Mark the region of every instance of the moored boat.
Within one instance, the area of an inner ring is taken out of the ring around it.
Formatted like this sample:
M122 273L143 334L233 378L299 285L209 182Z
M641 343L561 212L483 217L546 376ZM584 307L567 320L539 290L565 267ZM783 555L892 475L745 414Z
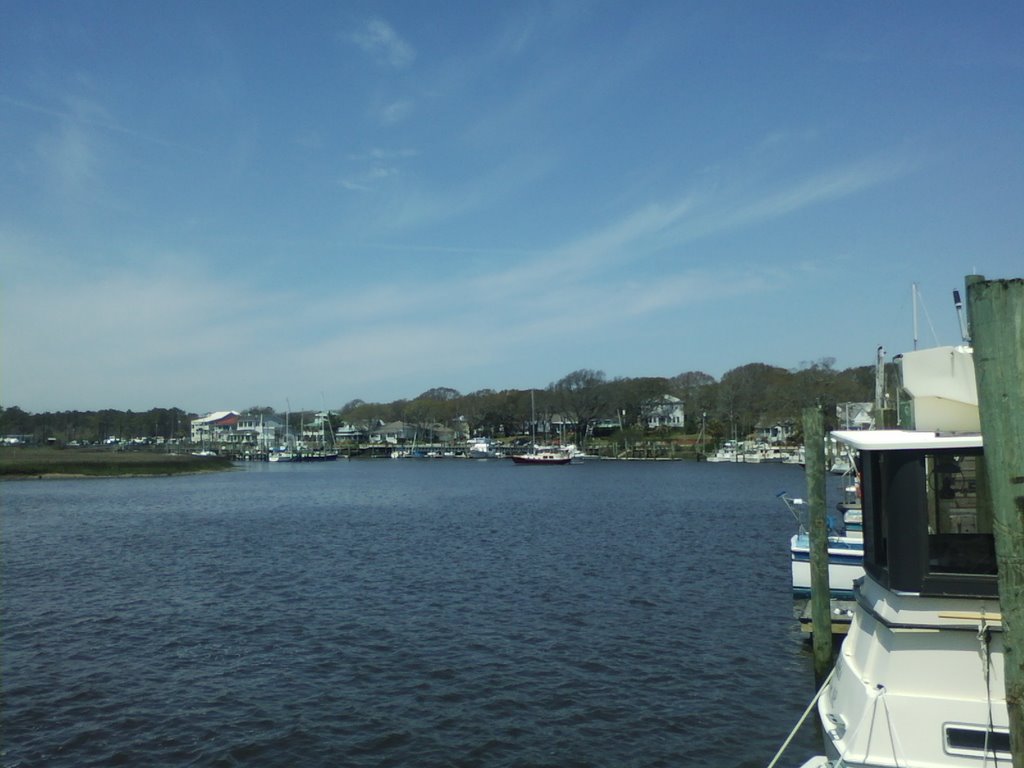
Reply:
M845 525L841 530L832 525L827 538L828 570L830 594L831 599L846 600L852 599L855 581L864 575L863 561L864 553L863 537L859 532L846 530ZM811 598L810 541L807 522L806 505L803 499L789 497L784 493L779 495L787 505L798 522L798 532L791 537L790 547L791 572L793 596L797 601Z
M833 436L854 452L862 481L865 576L856 583L854 615L834 670L817 701L817 712L824 732L827 764L864 767L899 766L957 767L1010 764L1011 756L1004 673L1004 648L993 530L993 513L984 482L984 447L978 424L971 349L946 347L905 354L898 362L906 398L904 430L836 431Z
M533 392L531 390L531 419L533 442L530 452L526 454L514 454L512 458L514 463L524 465L565 465L571 463L573 459L573 454L560 449L544 448L539 447L536 442L536 420L534 398Z
M477 459L503 458L504 455L500 449L500 443L488 437L475 437L467 441L466 454L468 458Z
M572 455L559 451L539 451L526 454L512 456L514 463L528 465L562 465L571 463L573 459Z

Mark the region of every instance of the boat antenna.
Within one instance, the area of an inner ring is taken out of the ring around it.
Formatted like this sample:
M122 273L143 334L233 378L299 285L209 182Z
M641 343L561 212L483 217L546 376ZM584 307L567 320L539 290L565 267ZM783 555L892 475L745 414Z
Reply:
M918 343L918 324L917 301L917 287L916 283L912 283L912 303L913 325L913 349L917 351Z
M961 330L962 340L966 343L970 343L970 338L963 309L963 305L959 290L954 290L953 293L954 303Z

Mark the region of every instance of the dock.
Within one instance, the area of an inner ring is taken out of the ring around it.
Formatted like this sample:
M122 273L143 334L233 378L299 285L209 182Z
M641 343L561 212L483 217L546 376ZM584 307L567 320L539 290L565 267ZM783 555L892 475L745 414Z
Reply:
M832 635L846 635L849 630L855 607L855 602L851 600L842 600L834 599L830 601ZM801 631L808 635L813 634L812 617L810 601L803 601L803 604L795 605L794 610L800 623Z

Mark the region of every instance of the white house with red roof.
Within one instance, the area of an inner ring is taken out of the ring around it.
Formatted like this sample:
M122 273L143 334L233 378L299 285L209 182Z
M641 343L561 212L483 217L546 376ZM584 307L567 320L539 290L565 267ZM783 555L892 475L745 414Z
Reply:
M241 416L239 412L231 411L219 411L191 420L191 439L194 444L207 443L211 444L231 441L236 431Z

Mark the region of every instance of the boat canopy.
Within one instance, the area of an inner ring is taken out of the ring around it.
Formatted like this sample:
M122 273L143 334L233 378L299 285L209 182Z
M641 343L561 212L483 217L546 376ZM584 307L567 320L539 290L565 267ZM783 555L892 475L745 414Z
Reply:
M830 433L835 439L858 450L930 450L968 448L979 448L983 445L980 433L965 433L961 434L900 430L841 430Z

